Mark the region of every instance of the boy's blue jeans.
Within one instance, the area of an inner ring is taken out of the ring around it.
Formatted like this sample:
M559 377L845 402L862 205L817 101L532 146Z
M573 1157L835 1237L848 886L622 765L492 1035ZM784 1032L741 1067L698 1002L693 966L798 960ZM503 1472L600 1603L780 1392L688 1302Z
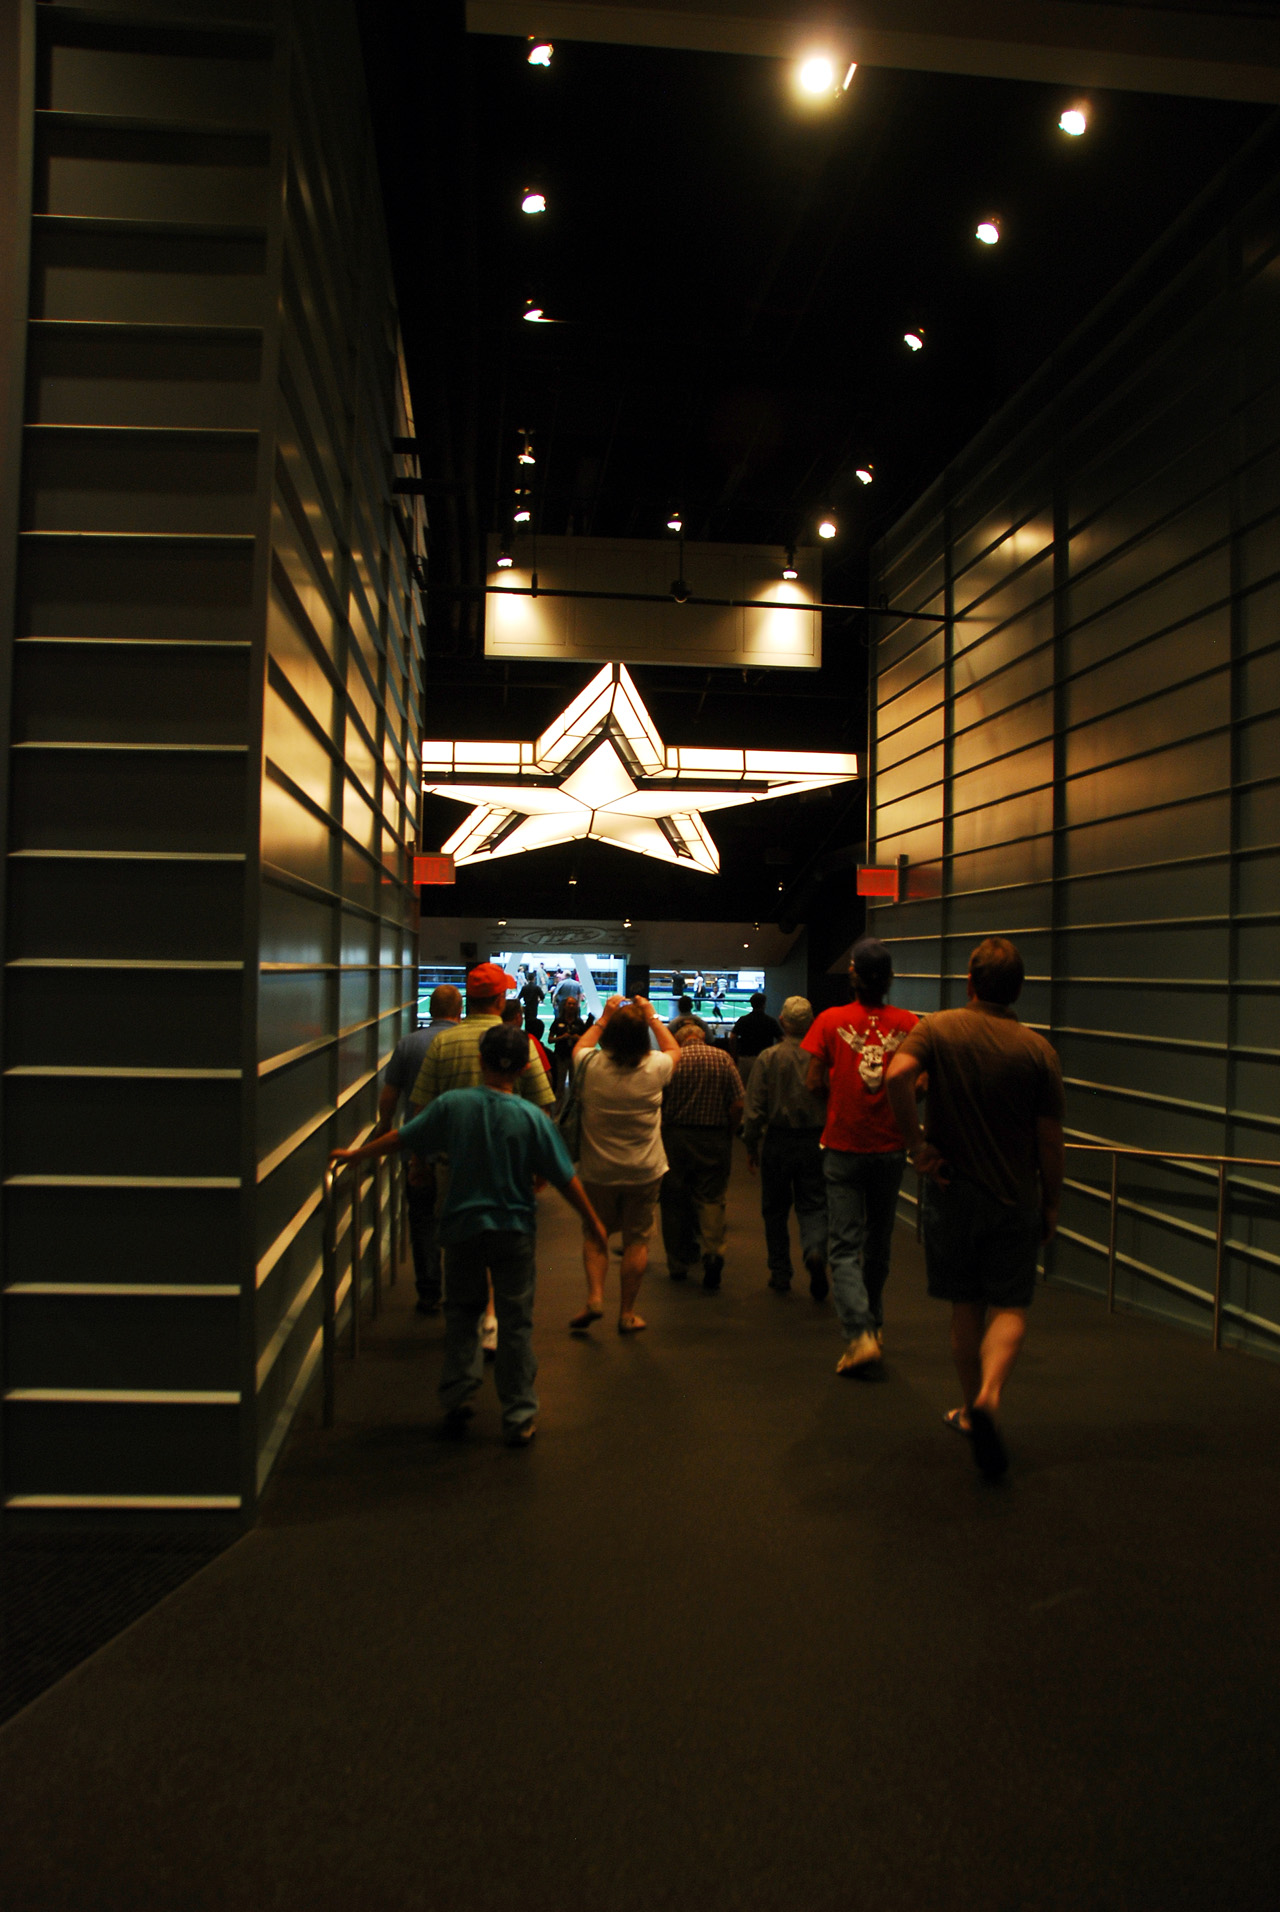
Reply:
M851 1338L880 1328L883 1320L882 1295L888 1274L898 1194L905 1167L905 1151L880 1154L846 1152L827 1148L822 1153L827 1198L828 1254L833 1303L845 1334Z
M531 1340L536 1276L534 1235L515 1231L492 1231L444 1246L445 1286L445 1348L439 1395L446 1413L463 1405L478 1389L483 1378L484 1362L479 1325L487 1305L486 1272L492 1277L498 1337L494 1379L502 1409L504 1432L515 1432L536 1416L539 1404L534 1388L537 1366Z

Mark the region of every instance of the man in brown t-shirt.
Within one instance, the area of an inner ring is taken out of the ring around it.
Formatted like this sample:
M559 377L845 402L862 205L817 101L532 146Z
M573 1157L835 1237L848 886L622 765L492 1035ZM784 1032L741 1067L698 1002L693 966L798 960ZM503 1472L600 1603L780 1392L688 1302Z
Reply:
M996 1420L1002 1388L1018 1354L1034 1289L1037 1250L1056 1230L1063 1171L1063 1087L1057 1054L1041 1036L1019 1023L1011 1007L1021 991L1024 965L1013 943L989 937L971 953L967 1005L926 1017L910 1032L889 1065L885 1088L912 1163L924 1176L922 1219L929 1293L952 1302L952 1350L965 1400L945 1418L971 1439L975 1461L986 1478L999 1479L1007 1469L1007 1458ZM916 1112L916 1080L922 1069L928 1072L926 1135L921 1135Z

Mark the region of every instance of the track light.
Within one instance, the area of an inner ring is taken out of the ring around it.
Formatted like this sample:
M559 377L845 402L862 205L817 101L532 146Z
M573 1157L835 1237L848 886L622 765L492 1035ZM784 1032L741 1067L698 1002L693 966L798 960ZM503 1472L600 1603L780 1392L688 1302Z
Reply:
M977 226L975 236L983 245L992 246L997 244L1001 236L998 222L994 220L985 220Z
M528 322L548 322L545 316L543 308L534 302L528 301L523 312L523 319Z
M824 517L817 526L817 535L824 540L830 540L835 538L837 534L837 525L832 517Z
M529 43L529 51L527 57L527 63L531 65L545 68L550 66L554 50L553 43L532 36Z
M865 486L871 485L874 481L874 466L869 463L856 468L855 475L859 482Z
M1061 131L1072 137L1079 137L1087 130L1088 116L1084 109L1078 107L1065 110L1059 118L1058 125Z
M924 335L923 328L913 328L907 330L903 336L905 344L912 353L918 353L924 347Z
M530 467L537 463L532 446L531 438L525 436L522 441L521 449L517 456L517 461L521 466Z
M527 215L534 215L543 213L546 209L546 197L542 192L534 190L526 190L521 199L521 211Z
M681 533L683 529L683 521L682 514L677 510L673 510L667 519L666 528L673 533Z
M513 522L518 525L527 524L531 521L531 511L527 505L521 505L514 511Z
M787 547L786 561L781 574L784 580L793 581L797 579L799 574L795 564L793 548Z
M503 569L513 568L513 559L508 545L504 542L496 562L496 568Z

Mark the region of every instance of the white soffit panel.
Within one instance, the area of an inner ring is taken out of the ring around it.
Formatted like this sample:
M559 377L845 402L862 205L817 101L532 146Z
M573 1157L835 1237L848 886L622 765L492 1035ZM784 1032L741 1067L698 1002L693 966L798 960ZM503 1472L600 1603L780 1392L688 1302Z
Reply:
M489 539L484 652L489 657L567 661L662 663L695 667L818 669L821 664L821 614L807 607L821 600L821 553L804 547L795 552L796 581L781 579L787 553L782 547L685 543L682 574L693 597L734 601L720 604L677 603L669 592L681 569L679 540L598 539L539 536L535 542L539 596L527 596L534 570L535 540L517 537L511 545L512 568L498 569L499 539ZM596 597L556 596L559 591L603 593Z

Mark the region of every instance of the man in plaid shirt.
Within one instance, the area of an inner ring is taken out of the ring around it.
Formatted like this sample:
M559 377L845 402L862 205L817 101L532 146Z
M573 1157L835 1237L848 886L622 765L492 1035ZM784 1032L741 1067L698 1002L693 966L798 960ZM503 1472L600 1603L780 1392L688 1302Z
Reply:
M702 1249L703 1287L711 1292L719 1289L724 1260L725 1198L732 1159L733 1136L743 1111L744 1090L737 1069L727 1053L711 1046L696 1023L686 1023L674 1032L682 1050L663 1098L662 1140L669 1168L660 1191L662 1230L670 1278L682 1282Z
M488 1029L500 1023L507 991L515 988L515 980L495 964L485 963L472 970L466 978L466 1020L435 1039L426 1053L409 1097L416 1114L448 1090L481 1086L483 1080L479 1050L481 1040ZM517 1079L515 1092L544 1110L551 1107L555 1099L543 1065L532 1047L528 1064Z

